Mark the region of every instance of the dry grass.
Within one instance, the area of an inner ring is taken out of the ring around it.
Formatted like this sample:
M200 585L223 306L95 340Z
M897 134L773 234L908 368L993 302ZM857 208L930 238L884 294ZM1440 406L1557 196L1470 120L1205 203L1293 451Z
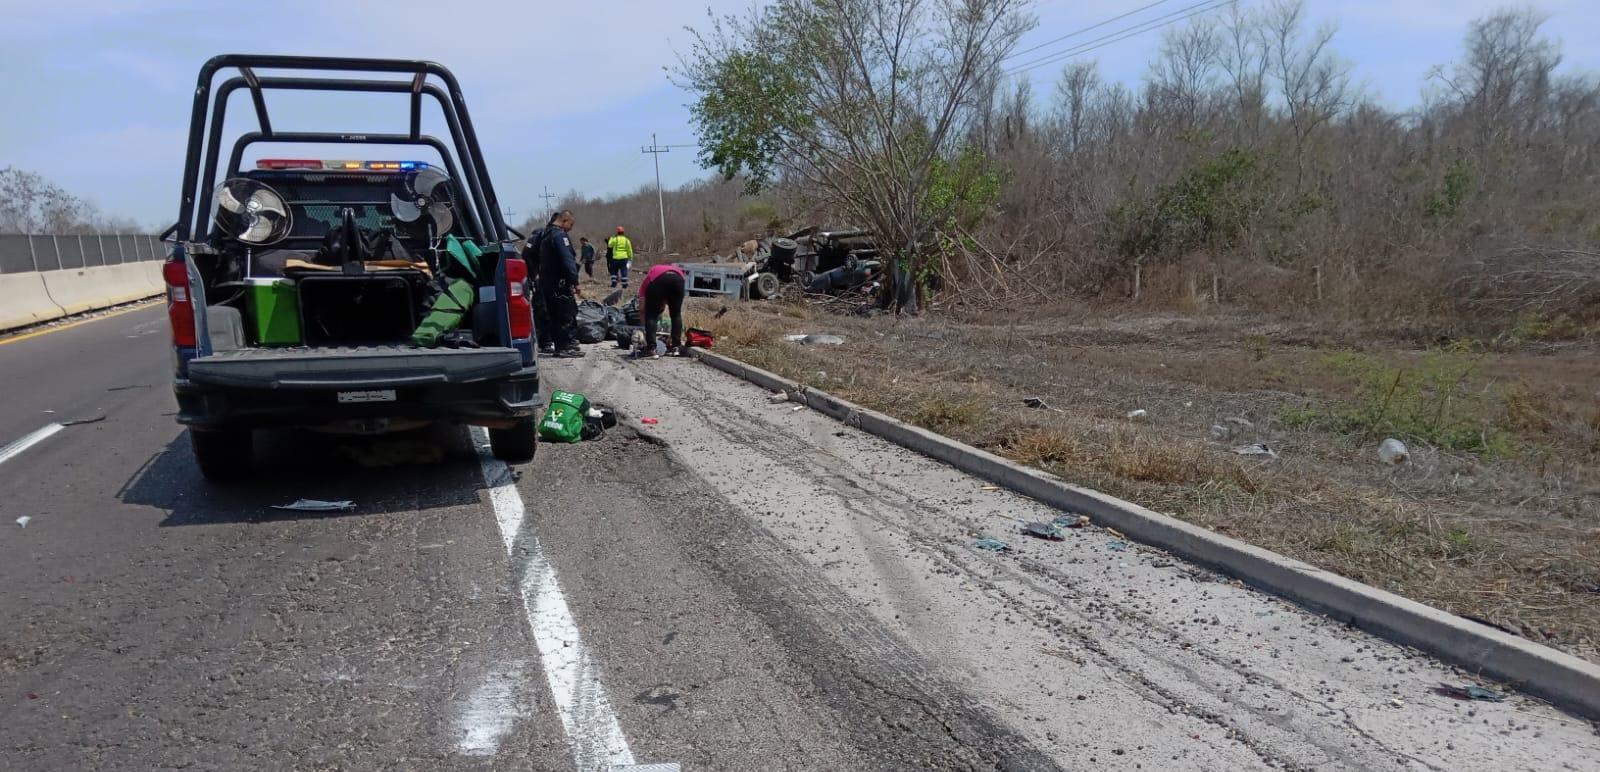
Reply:
M720 347L750 363L1071 480L1363 581L1600 661L1600 514L1595 507L1594 453L1600 452L1600 411L1583 401L1584 387L1552 385L1546 378L1564 372L1545 358L1527 379L1506 378L1500 417L1530 454L1499 460L1428 451L1412 469L1384 469L1370 457L1370 448L1322 429L1261 426L1249 440L1270 440L1283 457L1262 461L1229 453L1232 443L1207 442L1205 428L1225 415L1251 411L1262 424L1296 399L1284 391L1349 388L1333 379L1308 384L1323 353L1287 354L1281 344L1229 333L1207 341L1188 340L1209 322L1188 319L1179 334L1142 331L1137 320L1102 321L1095 330L1031 329L1015 321L988 323L846 318L822 314L801 304L745 303L716 320L705 314L691 318L717 332ZM782 341L782 334L824 331L844 334L844 347L804 347ZM1151 407L1152 423L1131 423L1121 416L1132 407ZM1055 410L1021 408L1023 396L1044 396ZM1564 373L1581 383L1587 370ZM1485 367L1511 366L1494 358ZM696 300L697 311L717 308Z
M1058 428L1048 427L1030 427L1008 434L1000 443L1000 447L1008 457L1020 463L1039 467L1081 464L1088 455L1084 446L1075 435Z

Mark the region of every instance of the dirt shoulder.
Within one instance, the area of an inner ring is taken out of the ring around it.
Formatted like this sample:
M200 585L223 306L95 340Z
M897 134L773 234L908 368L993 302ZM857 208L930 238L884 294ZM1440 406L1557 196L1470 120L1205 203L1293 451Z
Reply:
M1500 343L1422 347L1383 331L1225 314L1130 313L1123 309L1063 308L969 318L947 313L910 318L844 316L801 302L728 304L691 300L691 322L717 332L719 349L746 361L1068 479L1589 659L1600 662L1600 357L1593 346ZM1393 435L1407 444L1410 462L1392 466L1379 460L1378 443ZM835 332L847 340L840 346L807 346L784 340L785 333ZM1274 455L1240 455L1236 449L1262 444Z

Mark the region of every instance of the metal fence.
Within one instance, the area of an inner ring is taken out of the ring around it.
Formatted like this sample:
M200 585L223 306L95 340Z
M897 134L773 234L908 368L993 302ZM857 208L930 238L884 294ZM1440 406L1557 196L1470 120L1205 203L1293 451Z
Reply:
M165 247L156 236L145 234L26 235L18 234L0 234L0 273L17 273L102 266L165 259Z

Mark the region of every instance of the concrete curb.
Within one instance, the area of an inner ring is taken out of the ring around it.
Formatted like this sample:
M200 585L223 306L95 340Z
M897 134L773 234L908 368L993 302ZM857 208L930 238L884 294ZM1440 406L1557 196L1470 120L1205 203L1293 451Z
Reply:
M1586 718L1600 720L1600 667L1579 658L1228 537L1095 491L1075 486L1041 471L1032 469L719 354L695 350L701 362L772 391L785 391L793 400L840 421L1030 498L1071 512L1089 515L1097 525L1113 527L1135 540L1227 574L1256 587L1392 641L1425 651L1453 664L1508 683Z

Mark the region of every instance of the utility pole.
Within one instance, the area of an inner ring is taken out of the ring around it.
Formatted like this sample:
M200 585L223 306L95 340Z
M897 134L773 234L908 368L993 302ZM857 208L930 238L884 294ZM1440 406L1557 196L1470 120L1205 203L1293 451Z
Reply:
M668 252L668 245L666 233L664 213L664 197L661 184L659 166L659 157L661 153L669 152L673 148L679 148L692 147L693 145L680 144L674 145L658 145L655 133L652 133L652 141L650 146L641 148L641 153L652 154L655 168L656 184L658 196L658 209L660 220L662 247L663 252Z
M548 186L546 185L543 193L539 196L545 200L545 210L548 211L551 209L551 200L557 198L556 194L551 194L548 190Z

